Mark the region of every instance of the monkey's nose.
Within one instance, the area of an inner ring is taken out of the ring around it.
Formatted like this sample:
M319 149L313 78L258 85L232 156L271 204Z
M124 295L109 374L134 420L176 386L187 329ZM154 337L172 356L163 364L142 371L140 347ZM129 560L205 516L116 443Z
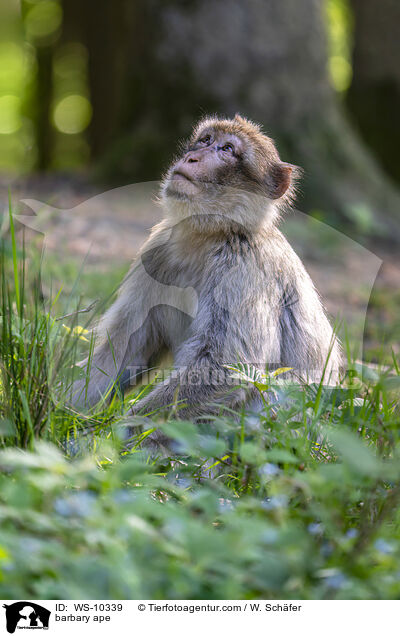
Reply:
M202 155L197 152L199 151L189 151L184 158L183 162L186 163L196 163L200 161Z

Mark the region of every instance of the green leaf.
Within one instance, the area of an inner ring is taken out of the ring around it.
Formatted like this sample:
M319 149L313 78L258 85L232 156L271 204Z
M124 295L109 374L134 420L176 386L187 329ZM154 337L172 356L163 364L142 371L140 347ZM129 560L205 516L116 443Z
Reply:
M301 462L295 455L284 449L279 449L278 448L267 451L266 456L267 456L267 460L273 463L280 463L297 464Z
M325 428L324 430L328 439L333 445L343 462L353 471L361 475L375 477L379 476L383 467L379 460L368 445L358 437L346 430L340 429L332 429Z
M262 465L266 460L266 452L258 445L254 443L250 442L245 442L240 445L240 455L243 462L247 464L258 466Z
M291 367L283 367L277 369L271 373L271 376L275 377L282 374L292 370L294 369Z

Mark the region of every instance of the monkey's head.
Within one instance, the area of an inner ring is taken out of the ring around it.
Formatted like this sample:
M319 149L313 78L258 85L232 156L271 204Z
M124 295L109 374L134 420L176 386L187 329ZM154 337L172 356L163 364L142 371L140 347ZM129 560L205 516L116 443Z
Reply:
M164 178L161 190L161 197L169 215L177 219L203 217L202 225L222 226L229 219L251 229L275 222L281 208L292 200L294 193L294 182L300 171L295 166L282 162L272 139L263 134L259 126L237 114L233 119L206 118L199 122L187 143L183 145L179 156L172 164Z

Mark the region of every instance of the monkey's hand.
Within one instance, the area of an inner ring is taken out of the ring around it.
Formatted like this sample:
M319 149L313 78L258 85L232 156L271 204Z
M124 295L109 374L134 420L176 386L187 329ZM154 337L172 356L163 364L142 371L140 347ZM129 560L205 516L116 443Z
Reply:
M185 369L173 370L170 378L154 388L146 397L133 403L130 410L133 415L172 415L176 418L185 419L196 417L204 414L219 413L224 406L232 408L246 400L246 389L232 386L229 370L215 362L211 364L208 360L198 359Z

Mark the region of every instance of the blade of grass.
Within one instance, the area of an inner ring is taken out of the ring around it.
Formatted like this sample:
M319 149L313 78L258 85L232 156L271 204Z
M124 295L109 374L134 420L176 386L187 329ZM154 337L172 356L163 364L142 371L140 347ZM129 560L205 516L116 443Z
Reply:
M18 264L17 255L17 250L15 232L14 222L13 218L11 198L11 192L10 187L8 191L9 213L9 217L11 237L12 249L13 270L14 276L16 303L19 316L21 313L20 290L19 287Z

